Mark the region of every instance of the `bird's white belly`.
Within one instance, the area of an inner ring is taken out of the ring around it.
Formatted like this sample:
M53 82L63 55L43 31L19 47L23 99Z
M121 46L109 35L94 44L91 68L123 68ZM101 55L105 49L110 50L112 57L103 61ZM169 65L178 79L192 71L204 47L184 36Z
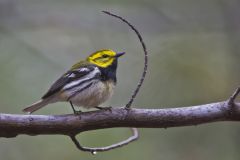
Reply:
M104 83L98 80L97 80L89 87L82 91L78 93L69 99L74 105L83 107L88 108L95 107L103 103L111 97L113 93L114 83L111 81L104 82ZM69 95L73 93L68 92L70 93Z

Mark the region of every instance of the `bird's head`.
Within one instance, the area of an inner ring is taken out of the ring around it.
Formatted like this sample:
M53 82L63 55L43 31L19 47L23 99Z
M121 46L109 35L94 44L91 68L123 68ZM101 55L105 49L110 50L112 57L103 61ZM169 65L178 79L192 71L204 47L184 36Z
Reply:
M111 50L99 50L101 51L97 51L92 54L88 57L87 56L87 61L98 66L99 67L106 68L112 65L114 62L115 61L121 56L125 54L125 52L119 53L117 53Z

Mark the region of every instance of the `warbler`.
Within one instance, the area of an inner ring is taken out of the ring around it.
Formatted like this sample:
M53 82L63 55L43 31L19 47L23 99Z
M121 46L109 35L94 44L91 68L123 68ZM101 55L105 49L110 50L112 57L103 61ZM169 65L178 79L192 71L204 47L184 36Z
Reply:
M99 105L106 101L112 96L114 87L115 87L117 80L116 76L116 72L118 64L118 58L126 53L125 52L117 53L111 50L106 49L97 51L86 58L86 60L78 62L72 66L69 70L53 83L49 90L42 97L39 101L29 106L22 111L31 114L31 113L51 103L60 102L69 102L74 112L75 113L79 113L74 109L74 105L81 107L88 108L94 108L103 109Z

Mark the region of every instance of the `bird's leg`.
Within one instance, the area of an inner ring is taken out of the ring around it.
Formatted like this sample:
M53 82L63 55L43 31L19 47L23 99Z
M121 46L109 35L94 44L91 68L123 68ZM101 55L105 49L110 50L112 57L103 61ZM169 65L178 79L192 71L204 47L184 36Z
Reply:
M111 111L112 107L113 106L105 107L95 106L97 107L93 107L100 110L107 110Z
M77 111L77 109L76 111L71 101L69 101L70 104L74 113L75 115L76 113L76 115L81 113L81 110Z

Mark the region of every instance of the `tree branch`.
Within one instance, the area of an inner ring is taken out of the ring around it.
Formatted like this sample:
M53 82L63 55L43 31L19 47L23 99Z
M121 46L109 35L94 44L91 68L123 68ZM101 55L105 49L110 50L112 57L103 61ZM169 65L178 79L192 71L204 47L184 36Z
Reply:
M213 103L209 104L187 107L178 108L158 109L135 109L127 110L124 108L114 108L110 110L101 110L97 111L85 112L79 115L27 115L5 114L0 114L0 137L4 137L8 138L15 137L20 134L35 135L52 134L71 135L75 135L82 132L87 131L99 129L119 127L153 128L162 128L186 126L196 125L206 123L221 121L240 121L240 103L228 103L228 100L223 102Z
M162 128L186 126L196 125L201 124L220 121L240 121L240 103L234 103L235 100L240 91L239 87L227 101L195 106L177 108L157 109L128 109L124 107L87 112L82 113L79 115L72 114L66 115L32 115L0 114L0 137L11 138L21 134L33 135L56 134L65 135L69 136L79 150L88 151L94 154L123 146L137 139L138 137L138 132L136 128ZM136 127L132 129L133 135L126 140L106 147L94 148L84 147L76 140L76 135L82 132L87 131L108 128L113 128L115 127Z

